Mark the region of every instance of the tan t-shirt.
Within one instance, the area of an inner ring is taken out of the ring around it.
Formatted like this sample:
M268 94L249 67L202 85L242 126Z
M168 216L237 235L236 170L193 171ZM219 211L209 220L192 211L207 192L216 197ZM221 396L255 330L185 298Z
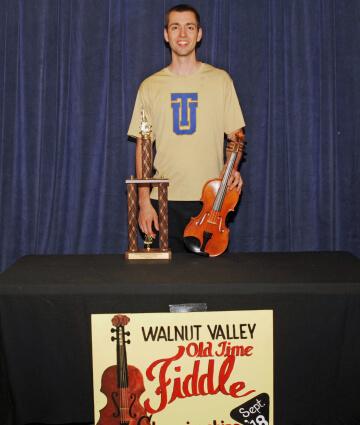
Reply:
M242 113L232 80L226 72L207 64L202 63L197 72L188 76L179 76L170 72L168 68L163 69L144 80L139 88L129 129L128 135L134 137L140 137L139 130L141 119L141 109L144 108L148 120L152 126L152 136L156 143L156 153L154 161L155 177L161 177L170 179L168 192L169 200L200 200L203 185L209 179L218 177L223 166L223 149L224 133L228 134L245 125ZM151 198L157 198L156 188L153 188Z

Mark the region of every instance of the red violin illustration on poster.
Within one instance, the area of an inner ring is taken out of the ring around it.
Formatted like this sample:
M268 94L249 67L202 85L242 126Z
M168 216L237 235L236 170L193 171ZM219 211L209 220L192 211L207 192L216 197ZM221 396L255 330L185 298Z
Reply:
M127 363L126 344L130 343L129 339L126 339L131 333L125 330L125 326L129 323L130 319L125 315L117 314L112 319L112 324L114 327L110 331L116 335L111 337L111 340L116 342L116 365L109 366L103 373L101 383L101 391L107 398L107 403L104 408L100 410L100 418L96 425L149 425L151 417L147 416L146 411L139 401L141 394L145 391L143 377L139 369L134 366Z

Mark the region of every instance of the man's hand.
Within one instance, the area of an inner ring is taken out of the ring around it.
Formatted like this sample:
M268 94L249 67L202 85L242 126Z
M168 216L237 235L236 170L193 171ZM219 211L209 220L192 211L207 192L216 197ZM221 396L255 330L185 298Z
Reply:
M228 183L228 190L231 190L235 188L240 193L242 189L243 185L243 180L241 176L239 171L233 170L229 178Z
M142 232L154 238L157 236L154 230L159 231L158 217L157 213L153 207L150 201L147 201L140 204L140 207L138 220L139 226Z
M234 167L229 178L228 185L228 190L236 189L240 194L243 187L244 183L239 171L237 171L239 163L243 155L244 148L245 142L244 143L245 135L243 129L240 128L228 135L228 139L226 147L226 163L221 173L220 178L222 179L226 169L228 163L233 152L237 151L237 156L235 162L233 166Z

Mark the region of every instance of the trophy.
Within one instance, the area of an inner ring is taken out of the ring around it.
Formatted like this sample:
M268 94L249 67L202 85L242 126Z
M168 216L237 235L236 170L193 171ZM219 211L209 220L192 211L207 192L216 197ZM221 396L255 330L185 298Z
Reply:
M127 189L128 211L128 249L125 253L126 260L163 259L171 259L171 252L168 245L168 196L167 191L169 183L169 179L159 178L156 179L152 178L152 157L151 126L148 122L143 109L141 110L141 123L140 128L142 160L142 175L140 179L135 178L132 176L126 181ZM138 186L142 184L147 184L158 187L159 217L159 248L151 248L153 240L150 235L145 235L144 248L138 248Z

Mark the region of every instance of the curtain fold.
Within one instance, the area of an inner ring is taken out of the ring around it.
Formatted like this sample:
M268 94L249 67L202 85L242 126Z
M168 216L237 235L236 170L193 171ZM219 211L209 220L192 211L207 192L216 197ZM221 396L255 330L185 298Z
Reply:
M162 37L164 11L177 2L162 0L104 0L52 0L17 1L0 0L0 267L1 271L24 254L121 253L126 249L127 235L125 179L134 173L134 144L128 141L126 134L138 85L144 78L167 64L170 57ZM240 169L246 183L243 194L232 223L230 250L237 251L346 250L360 256L360 202L357 193L359 184L360 62L358 50L360 39L360 3L356 0L337 2L333 0L259 0L252 2L241 0L192 1L199 10L204 27L204 37L198 52L199 58L229 71L234 81L246 119L247 155Z

